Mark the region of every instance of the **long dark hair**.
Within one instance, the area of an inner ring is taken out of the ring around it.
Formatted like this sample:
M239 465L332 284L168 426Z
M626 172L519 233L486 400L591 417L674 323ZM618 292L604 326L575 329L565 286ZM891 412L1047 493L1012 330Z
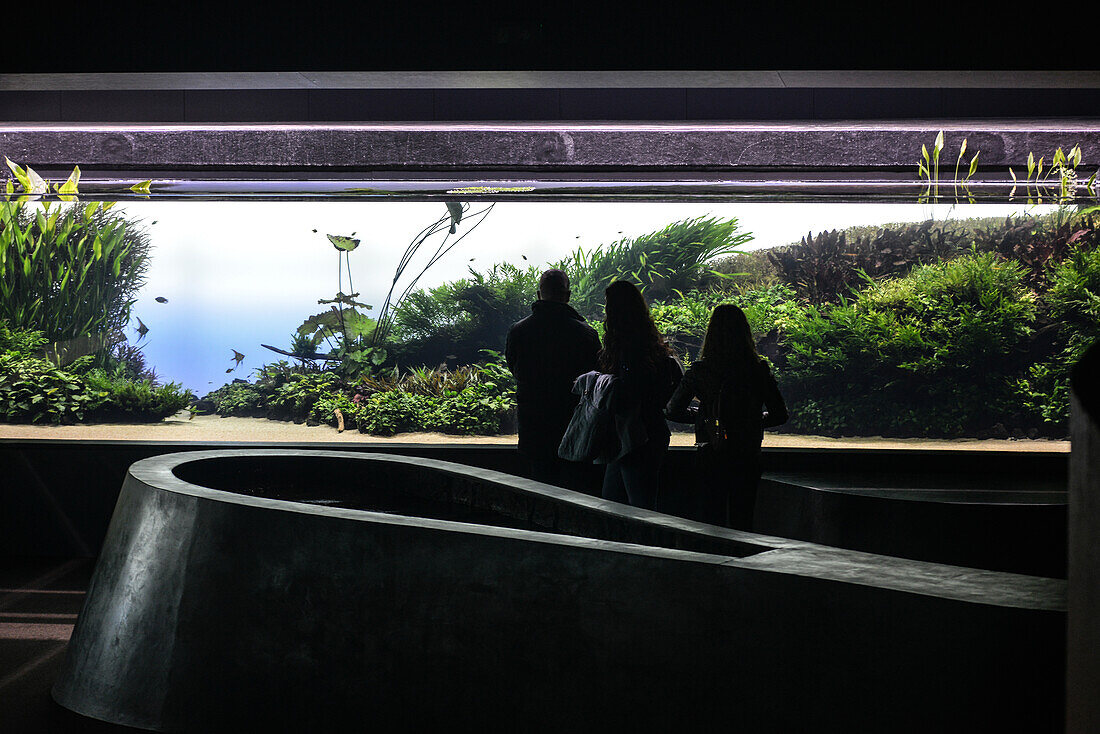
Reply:
M760 359L751 330L744 312L736 305L727 303L716 306L711 315L701 351L701 358L726 369L749 368L759 363Z
M659 369L661 362L671 356L671 351L657 330L644 297L635 285L628 281L615 281L605 289L605 331L599 361L601 370L608 373L619 373L623 366Z

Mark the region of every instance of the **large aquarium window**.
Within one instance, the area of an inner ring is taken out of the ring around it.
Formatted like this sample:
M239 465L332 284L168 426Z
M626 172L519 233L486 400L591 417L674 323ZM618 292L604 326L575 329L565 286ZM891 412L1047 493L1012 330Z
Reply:
M929 442L1026 441L1041 449L1068 445L1068 368L1100 330L1100 234L1094 214L1073 205L880 203L845 201L581 201L464 200L460 194L448 200L151 200L3 203L0 273L0 438L182 441L399 442L516 442L514 383L502 356L509 325L529 314L541 271L561 267L572 280L572 305L600 331L604 288L615 279L630 279L644 291L656 325L685 364L697 359L712 308L727 301L742 306L791 410L791 421L767 436L765 446L829 445L843 437ZM690 446L695 437L683 426L672 443Z

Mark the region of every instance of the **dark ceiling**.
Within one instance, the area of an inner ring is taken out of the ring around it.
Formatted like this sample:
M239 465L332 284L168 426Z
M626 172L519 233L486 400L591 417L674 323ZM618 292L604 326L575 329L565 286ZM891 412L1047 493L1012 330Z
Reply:
M432 3L414 1L342 3L317 0L285 9L276 3L226 2L76 4L71 8L12 2L4 10L3 73L178 71L494 70L751 69L1089 69L1095 62L1093 43L1077 42L1067 16L1009 12L1006 5L865 3L859 10L842 3L597 3L592 1Z

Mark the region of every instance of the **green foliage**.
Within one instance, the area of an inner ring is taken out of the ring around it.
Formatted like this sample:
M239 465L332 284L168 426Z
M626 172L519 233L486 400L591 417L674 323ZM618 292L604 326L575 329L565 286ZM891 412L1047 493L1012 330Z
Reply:
M194 396L177 383L159 386L145 375L144 361L122 360L114 354L80 357L64 368L40 355L46 341L40 331L12 330L0 321L0 416L10 422L124 421L157 421L188 407ZM107 368L88 369L96 361L107 363ZM126 350L116 350L116 354L127 355Z
M949 221L928 220L920 223L886 225L881 227L856 227L807 235L799 243L771 249L766 253L782 281L796 290L799 296L815 304L834 303L862 285L867 277L878 278L903 275L918 265L935 263L964 254L972 248L994 252L1005 258L1016 261L1025 268L1027 285L1040 291L1045 291L1047 268L1063 258L1074 247L1093 246L1100 241L1100 230L1090 215L1059 211L1036 217L1027 216Z
M151 422L172 416L192 403L194 398L191 392L182 388L180 384L174 383L158 386L148 379L134 379L122 364L112 371L97 368L88 371L84 376L85 383L95 398L95 407L89 411L88 419L99 421Z
M572 287L572 305L587 318L601 314L605 288L614 280L629 280L639 287L650 301L669 298L676 291L685 292L698 286L703 276L707 273L709 261L730 254L753 239L750 233L738 231L738 220L699 217L670 224L662 230L631 239L627 238L586 252L580 249L555 265L569 274Z
M49 341L61 341L122 330L129 320L131 307L142 284L148 263L149 240L146 234L124 218L110 212L110 204L35 205L19 201L0 202L0 318L8 321L12 328L32 328L42 331Z
M903 225L862 233L838 230L807 234L800 243L768 250L768 257L777 270L782 281L796 290L799 296L815 304L835 302L862 284L867 276L875 278L904 274L917 265L933 263L956 255L969 248L973 238L969 231L952 223L928 220L922 223Z
M313 404L309 413L310 418L320 423L325 423L335 426L339 424L335 412L339 410L345 419L345 428L350 428L354 426L360 411L360 406L344 392L325 392L320 394L318 398Z
M14 351L0 352L0 419L6 422L19 423L27 422L72 423L83 419L85 411L96 406L102 398L89 391L83 378L73 371L60 368L45 359L20 354ZM86 366L88 361L87 356L73 366L78 370Z
M939 172L940 156L946 146L944 132L940 130L934 142L931 156L926 146L922 144L921 159L918 163L918 176L926 182L926 188L917 201L928 202L939 198L941 194ZM967 149L967 141L965 137L961 143L955 166L954 176L951 182L954 203L960 201L960 189L970 203L975 201L969 187L970 180L977 171L979 152L975 152L969 163L966 174L960 179L959 175L960 167Z
M318 401L339 390L341 386L338 375L332 372L298 373L290 373L286 380L274 388L266 398L265 405L272 416L293 419L313 417L313 410Z
M1100 248L1089 243L1078 246L1062 261L1049 269L1050 287L1045 297L1049 315L1058 325L1057 335L1046 357L1029 366L1027 372L1014 383L1018 397L1027 411L1047 425L1064 430L1069 424L1069 371L1093 342L1100 338Z
M1100 324L1100 248L1094 244L1088 247L1082 246L1074 250L1071 255L1053 268L1050 279L1052 285L1045 296L1052 316L1073 325L1080 332L1080 340L1089 343L1100 335L1096 332Z
M266 405L266 396L263 390L256 386L242 380L227 384L211 392L203 398L203 402L209 401L213 406L214 412L224 417L228 416L247 417L263 417L267 414Z
M998 417L1012 411L1011 376L1021 368L1020 359L1037 310L1033 298L1023 286L1023 269L1014 263L1000 261L991 253L969 255L914 270L906 277L871 283L853 300L823 309L810 307L784 321L786 357L782 383L791 403L794 425L806 431L954 436L991 426Z
M322 340L327 340L332 350L331 354L338 359L336 371L342 378L352 380L373 370L385 361L387 354L384 348L371 346L370 340L377 323L356 308L371 308L355 301L339 292L335 300L329 301L323 300L318 303L339 303L328 310L309 317L297 330L293 338L291 351L297 355L310 355Z
M402 301L396 312L395 343L389 347L398 362L412 365L449 363L467 364L476 362L482 349L503 349L508 330L513 323L528 315L537 290L539 271L533 267L521 269L509 264L496 264L486 273L478 273L470 269L470 278L444 284L432 289L413 292Z
M475 384L465 390L448 394L437 405L427 420L428 427L445 433L462 434L491 435L500 433L502 415L515 406L515 402L483 384Z
M20 356L31 356L40 352L42 348L48 341L40 331L28 329L10 329L6 321L0 320L0 352L13 352Z
M1030 416L1032 422L1036 422L1059 433L1063 433L1068 429L1070 396L1069 379L1069 370L1073 363L1060 354L1061 358L1029 365L1025 373L1014 381L1012 385L1015 397L1023 411Z
M786 286L777 284L752 290L734 291L717 290L688 292L662 303L656 303L651 306L651 314L659 331L681 356L691 359L697 358L714 308L723 303L731 303L740 307L745 313L751 329L759 340L781 326L787 319L796 318L802 312L793 290Z
M778 270L768 257L768 250L756 250L747 252L741 252L718 258L707 263L707 270L700 279L699 290L708 290L713 288L740 292L767 288L780 282Z
M430 423L429 418L434 412L439 400L423 395L416 395L397 390L386 392L379 392L367 399L357 416L360 431L378 435L392 435L402 432L422 430L424 426Z
M304 359L310 358L314 355L321 340L321 336L314 334L303 334L296 330L291 336L290 351L294 356Z
M410 293L396 310L396 329L389 347L391 355L401 364L475 363L482 349L502 350L509 327L529 314L531 301L535 300L540 270L532 266L522 270L510 264L495 264L486 274L470 270L470 278ZM553 265L569 273L572 291L571 305L588 318L597 319L602 315L603 291L610 282L621 278L636 283L652 301L665 299L697 287L704 277L721 280L709 272L709 260L727 255L753 238L749 233L739 232L736 219L699 218L673 223L663 229L634 239L628 238L586 252L580 248L569 257Z
M1040 292L1045 292L1050 285L1051 268L1066 257L1071 251L1095 248L1100 242L1100 229L1092 216L1073 212L1067 209L1061 209L1043 217L1022 217L1014 219L1010 217L980 229L976 233L975 242L981 249L995 252L1005 258L1013 260L1025 268L1026 280L1029 286Z

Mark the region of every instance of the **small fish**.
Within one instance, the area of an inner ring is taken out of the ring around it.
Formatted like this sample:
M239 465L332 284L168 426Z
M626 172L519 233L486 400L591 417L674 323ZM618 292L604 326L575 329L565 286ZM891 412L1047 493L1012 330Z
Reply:
M154 225L158 223L158 220L153 220L151 223L151 225Z
M234 349L230 349L232 350L234 356L232 358L236 364L233 370L242 362L245 357L245 355Z
M233 371L234 368L229 368L224 371L227 373L227 374Z
M472 262L477 258L472 257L468 260L471 262Z
M354 237L356 233L357 232L352 232L350 236L350 237Z
M452 360L457 359L457 355L451 354L445 356L445 359L449 359Z
M315 228L311 230L313 233L317 233L319 231Z
M144 338L146 334L149 330L147 326L142 322L140 318L136 317L137 318L138 326L135 330L139 334L139 339Z
M578 235L574 237L577 238L575 239L579 239L581 237Z
M525 261L527 261L527 256L525 255L521 255L522 259Z
M155 297L155 301L159 303L167 303L168 299L162 296Z

